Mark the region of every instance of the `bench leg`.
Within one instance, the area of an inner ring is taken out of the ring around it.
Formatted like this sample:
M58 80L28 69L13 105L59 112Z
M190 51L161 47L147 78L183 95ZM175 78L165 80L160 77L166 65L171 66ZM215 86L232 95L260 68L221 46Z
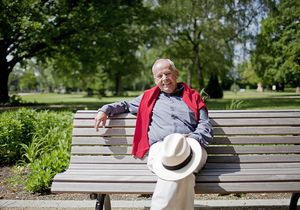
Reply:
M293 193L291 198L290 203L289 210L296 210L297 208L297 203L300 196L300 193Z
M107 194L98 194L96 198L97 199L96 203L95 210L111 210L110 196Z

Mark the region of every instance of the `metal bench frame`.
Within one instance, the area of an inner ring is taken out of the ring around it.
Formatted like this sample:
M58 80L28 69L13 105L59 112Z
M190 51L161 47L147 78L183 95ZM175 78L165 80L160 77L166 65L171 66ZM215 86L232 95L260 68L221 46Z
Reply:
M209 156L205 167L197 174L195 190L196 193L266 193L291 192L292 196L290 202L290 210L296 210L300 192L300 110L242 110L228 111L216 110L208 112L214 128L214 143L207 148ZM70 164L66 171L55 176L51 188L52 193L72 192L89 193L91 197L97 199L96 209L110 209L110 203L109 194L119 193L126 194L134 193L147 194L152 194L156 181L156 176L147 169L145 160L134 159L130 154L135 124L135 116L128 114L120 114L109 119L105 128L100 128L99 133L94 130L94 118L97 112L95 110L89 111L79 110L74 116L74 123Z

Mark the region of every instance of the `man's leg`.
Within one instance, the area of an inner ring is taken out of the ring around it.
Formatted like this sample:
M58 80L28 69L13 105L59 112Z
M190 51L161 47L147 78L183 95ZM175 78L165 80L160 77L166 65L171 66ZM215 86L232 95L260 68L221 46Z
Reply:
M151 206L151 210L194 210L194 197L195 175L191 174L183 179L175 181L169 181L163 180L158 177L158 178L152 198ZM158 142L151 146L149 152L147 164L149 169L152 170L152 166L154 158L160 151L160 148L163 142ZM199 167L196 171L197 172L203 167L205 163L207 158L207 154L204 148L202 148L202 158Z
M195 175L191 174L185 178L177 181L168 181L158 178L154 191L152 198L151 206L151 210L190 210L194 209L195 185ZM151 146L149 151L148 160L147 164L149 169L152 170L152 166L154 158L160 152L160 148L163 142L158 142ZM200 166L197 170L201 169L204 164L205 164L207 156L205 149L202 149L203 157L201 161Z
M152 197L151 206L151 210L194 210L194 195L195 177L193 173L185 178L177 181L168 181L158 178L153 196Z

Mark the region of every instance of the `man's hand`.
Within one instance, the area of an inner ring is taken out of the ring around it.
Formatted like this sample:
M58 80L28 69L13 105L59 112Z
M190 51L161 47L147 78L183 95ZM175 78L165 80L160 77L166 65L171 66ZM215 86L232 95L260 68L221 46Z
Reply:
M107 117L108 117L106 113L102 111L99 111L96 117L95 118L95 126L94 126L97 132L99 130L99 126L101 122L102 122L102 124L103 128L106 124Z

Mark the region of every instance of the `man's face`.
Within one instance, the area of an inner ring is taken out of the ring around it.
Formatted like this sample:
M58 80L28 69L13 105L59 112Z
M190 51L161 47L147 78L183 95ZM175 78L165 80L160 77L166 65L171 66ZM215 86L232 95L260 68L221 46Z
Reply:
M162 91L166 93L171 93L175 92L177 85L177 83L178 71L174 70L172 70L171 65L166 61L162 61L154 65L153 72L153 74L155 83L160 89Z

